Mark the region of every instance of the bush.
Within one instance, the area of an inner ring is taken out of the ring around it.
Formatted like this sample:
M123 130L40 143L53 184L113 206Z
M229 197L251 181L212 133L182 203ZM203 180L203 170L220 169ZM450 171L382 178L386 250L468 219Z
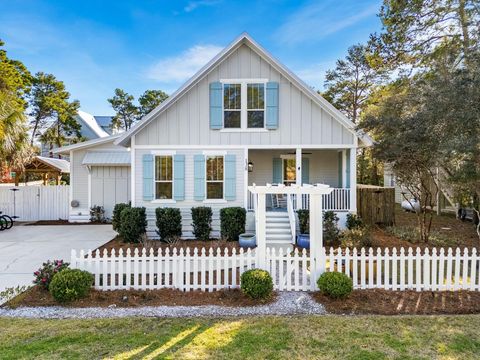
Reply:
M246 215L246 210L241 207L230 207L226 208L222 208L220 211L221 233L221 237L229 241L239 241L239 234L245 233Z
M156 225L158 229L157 232L160 237L161 241L168 242L172 239L177 237L181 237L182 233L182 218L181 214L180 209L176 208L156 208Z
M243 273L241 277L241 288L242 292L248 296L253 299L264 299L268 298L271 294L273 290L273 281L271 275L267 271L259 269L252 269Z
M96 205L90 208L90 220L91 222L102 223L106 223L107 221L107 219L105 217L105 210L103 206L98 206Z
M194 207L191 209L192 219L193 233L197 240L208 241L210 237L212 218L212 209L209 207Z
M119 233L122 237L124 242L131 243L137 243L140 241L140 237L146 232L147 223L146 216L146 209L143 207L126 207L121 211L120 216L120 226Z
M126 208L130 208L132 206L128 203L117 203L119 204L115 204L112 215L112 224L113 230L119 232L120 230L120 223L121 225L120 217L121 211Z
M55 275L50 285L49 290L54 299L60 302L68 302L85 297L88 293L93 283L94 279L93 275L91 273L77 269L67 269Z
M299 221L300 234L309 234L309 210L301 209L303 210L297 210L298 217Z
M348 230L348 229L342 232L341 236L342 240L342 246L347 247L372 247L373 241L371 235L370 228L366 227L361 227Z
M317 284L321 292L332 298L341 298L345 297L350 294L353 290L353 282L351 278L344 274L339 272L324 272L320 277L317 282Z
M326 211L323 215L323 238L325 246L335 246L339 245L340 235L340 231L338 227L338 223L339 219L333 211Z
M62 260L56 260L50 261L44 262L41 268L34 272L35 279L34 279L33 283L42 287L47 290L48 290L50 284L55 274L56 274L68 268L69 263L65 262Z
M346 225L347 229L351 230L361 228L365 226L365 225L361 217L355 214L348 213L346 219Z

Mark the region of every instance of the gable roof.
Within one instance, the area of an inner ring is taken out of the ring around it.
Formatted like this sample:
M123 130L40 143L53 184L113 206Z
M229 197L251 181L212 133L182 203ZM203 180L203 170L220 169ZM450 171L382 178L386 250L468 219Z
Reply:
M110 126L113 117L111 116L99 116L95 115L92 117L94 117L97 123L104 131L110 135L113 133L113 132Z
M31 162L25 166L26 170L32 170L57 171L61 173L70 173L70 162L66 160L62 159L52 158L39 156L35 156Z
M373 142L370 137L364 133L360 133L355 130L355 124L296 75L276 59L253 39L248 33L244 32L218 54L170 96L147 115L146 115L127 132L123 133L115 142L115 145L128 146L132 136L137 133L152 121L162 112L166 110L175 103L178 99L199 82L241 45L245 44L253 50L279 72L302 91L306 94L316 103L349 130L353 134L358 137L369 147Z
M101 138L109 136L109 132L108 134L97 121L96 117L90 114L80 110L78 110L78 118L99 138Z
M63 154L67 153L72 150L77 150L107 143L112 142L116 139L120 137L121 134L115 134L117 135L113 135L101 138L94 139L78 143L57 148L53 150L53 153L58 154Z

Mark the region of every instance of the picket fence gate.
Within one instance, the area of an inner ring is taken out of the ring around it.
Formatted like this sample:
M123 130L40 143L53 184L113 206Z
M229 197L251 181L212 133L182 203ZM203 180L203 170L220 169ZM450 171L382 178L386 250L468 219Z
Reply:
M5 214L12 216L16 215L16 221L27 221L50 220L68 219L69 213L69 197L70 185L33 185L31 186L8 187L4 186L0 186L0 210ZM11 190L16 188L16 191Z
M289 252L267 248L266 253L265 269L271 273L275 290L300 291L313 291L317 289L316 282L320 274L326 271L336 271L341 272L352 278L354 288L359 289L414 290L418 291L429 290L469 290L476 291L480 290L479 268L480 262L476 249L461 251L458 247L454 253L450 247L446 252L444 248L428 250L396 248L392 249L341 249L322 249L318 267L313 262L306 250ZM185 291L197 290L210 291L240 287L240 275L247 270L255 268L257 261L255 250L230 250L180 249L149 250L136 248L133 252L129 249L109 252L71 251L71 267L89 271L94 275L94 288L101 290L134 289L139 290L173 288ZM314 268L321 269L316 274Z

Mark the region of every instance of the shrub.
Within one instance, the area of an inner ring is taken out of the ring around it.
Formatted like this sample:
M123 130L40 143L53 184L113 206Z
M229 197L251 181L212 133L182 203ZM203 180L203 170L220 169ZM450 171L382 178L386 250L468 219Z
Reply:
M268 298L271 294L273 290L273 281L271 275L267 271L259 269L252 269L243 273L241 277L241 288L242 292L248 296L253 299L263 299Z
M351 278L344 274L339 272L324 272L320 277L317 282L317 284L321 292L332 298L341 298L345 297L350 294L353 290L353 282Z
M309 234L309 210L301 209L302 210L297 210L298 218L299 220L300 234Z
M220 211L221 233L221 237L229 241L239 241L239 235L245 232L246 216L246 210L241 207L229 207L227 208L222 208Z
M119 204L115 204L112 215L112 224L113 230L119 232L120 230L120 223L121 225L120 217L121 211L126 208L130 208L131 205L126 203L117 203Z
M340 231L338 227L338 223L339 219L333 211L326 211L323 215L323 238L325 246L335 246L339 245Z
M176 208L156 208L156 225L158 229L157 232L160 237L161 241L166 242L173 238L181 237L182 233L182 218L181 214L180 209Z
M140 237L146 232L147 223L146 216L146 209L143 207L126 207L121 211L120 216L120 226L119 233L122 237L124 242L131 243L136 243L140 241Z
M374 244L371 235L370 228L366 227L360 227L349 230L348 229L342 232L341 236L342 240L342 246L349 247L370 247Z
M195 207L191 208L193 232L197 240L208 241L210 238L210 233L212 229L211 227L212 217L212 209L209 207Z
M105 210L103 206L98 206L96 205L90 208L90 220L91 222L102 223L106 223L105 212Z
M56 260L50 261L44 262L41 268L34 272L35 279L34 279L33 283L42 287L47 290L48 290L50 284L55 274L56 274L68 268L69 263L65 262L62 260Z
M68 302L85 297L88 293L93 283L94 278L91 273L77 269L67 269L55 275L50 285L49 290L54 299L60 302Z
M355 214L348 213L346 219L346 225L347 229L351 230L364 227L365 225L361 217Z

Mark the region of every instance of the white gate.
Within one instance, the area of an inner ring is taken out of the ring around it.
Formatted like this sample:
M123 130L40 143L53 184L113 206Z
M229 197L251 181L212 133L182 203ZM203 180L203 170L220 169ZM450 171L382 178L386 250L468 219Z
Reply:
M9 187L0 187L0 210L5 214L12 216L16 215L16 221L27 221L50 220L68 219L69 213L69 185L59 185L55 186L31 186Z

